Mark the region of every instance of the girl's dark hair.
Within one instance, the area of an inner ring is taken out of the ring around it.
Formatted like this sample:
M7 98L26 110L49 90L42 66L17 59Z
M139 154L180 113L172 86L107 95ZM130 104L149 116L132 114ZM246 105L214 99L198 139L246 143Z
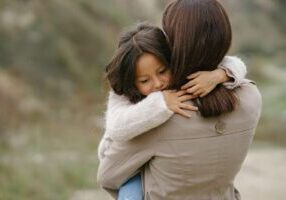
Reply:
M174 89L180 89L180 87L188 81L186 77L192 73L199 71L210 71L216 69L230 48L232 37L231 26L226 12L220 3L215 0L178 0L169 4L165 10L163 15L163 19L162 23L163 29L168 37L171 49L171 62L173 79L171 86ZM207 117L218 116L224 113L233 111L238 102L237 98L232 90L228 90L219 84L215 89L206 96L195 100L195 104L199 107L200 112L203 117Z
M135 81L136 63L140 56L145 53L149 53L153 55L162 62L165 66L169 68L171 54L168 42L164 34L160 28L145 23L137 25L135 28L124 33L120 38L118 48L114 56L110 62L106 67L106 76L109 82L111 87L117 95L124 95L128 97L131 102L135 103L143 99L144 97L137 89L135 85Z

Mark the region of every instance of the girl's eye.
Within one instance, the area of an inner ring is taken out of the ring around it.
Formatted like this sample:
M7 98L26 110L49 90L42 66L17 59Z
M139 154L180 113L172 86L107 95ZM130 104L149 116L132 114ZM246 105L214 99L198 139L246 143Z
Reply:
M141 82L143 84L148 82L148 80L140 80L140 84Z
M166 72L168 70L165 68L161 70L160 69L159 73L162 74Z

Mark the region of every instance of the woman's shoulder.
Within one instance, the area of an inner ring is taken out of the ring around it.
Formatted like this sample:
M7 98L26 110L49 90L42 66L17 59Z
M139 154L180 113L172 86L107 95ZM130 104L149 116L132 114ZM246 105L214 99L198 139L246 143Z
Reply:
M261 96L260 92L255 81L247 79L243 79L242 83L239 88L238 86L237 92L238 94L242 93L243 94L251 97L252 96Z
M243 83L236 91L236 94L239 99L239 107L243 108L244 109L248 109L249 111L253 111L254 113L258 112L258 114L261 110L262 104L262 97L260 92L255 82L251 80L245 79Z

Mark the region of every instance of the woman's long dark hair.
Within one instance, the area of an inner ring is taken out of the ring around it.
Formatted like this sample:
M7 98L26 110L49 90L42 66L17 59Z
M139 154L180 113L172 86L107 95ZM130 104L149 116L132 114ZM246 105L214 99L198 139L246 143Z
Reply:
M141 23L131 30L124 33L120 38L118 48L114 56L110 62L106 67L106 76L112 89L113 89L116 94L120 95L124 95L128 97L131 102L136 103L144 98L137 89L135 85L135 81L136 63L140 56L145 53L149 53L153 55L158 59L168 68L170 67L170 60L171 54L169 45L165 36L161 29L155 26L150 25L145 23Z
M230 48L232 37L231 26L226 12L220 3L215 0L177 0L168 5L163 15L163 19L162 23L163 29L168 37L171 49L171 63L173 79L171 86L174 89L180 89L180 87L188 81L186 77L192 73L199 71L210 71L216 69ZM199 108L200 112L203 117L207 117L218 116L224 113L233 111L238 101L233 90L228 90L219 84L213 91L203 98L196 98L195 103Z

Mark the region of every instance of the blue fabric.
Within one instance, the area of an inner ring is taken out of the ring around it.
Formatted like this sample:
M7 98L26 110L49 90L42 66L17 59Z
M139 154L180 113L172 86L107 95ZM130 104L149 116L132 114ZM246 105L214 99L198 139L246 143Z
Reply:
M138 174L131 178L119 188L118 199L119 200L143 200L144 195L143 192L141 180L141 176L142 175Z

